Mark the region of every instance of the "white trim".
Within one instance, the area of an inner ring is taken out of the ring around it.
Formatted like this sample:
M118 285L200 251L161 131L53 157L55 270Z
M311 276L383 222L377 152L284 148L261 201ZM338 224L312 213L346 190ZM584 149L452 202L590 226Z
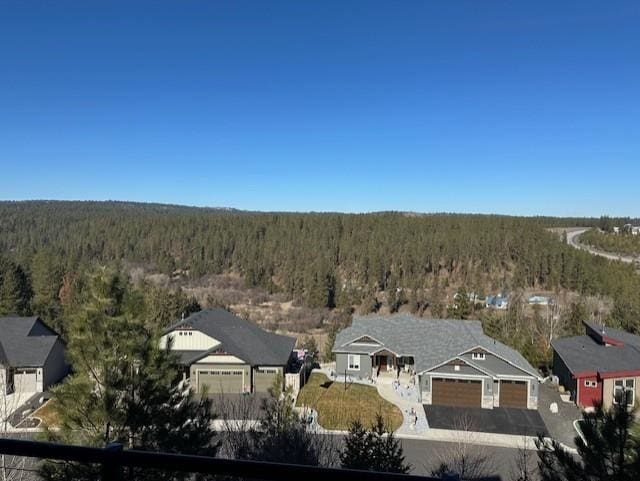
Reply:
M536 372L534 375L533 372L529 372L523 368L516 365L512 362L505 358L499 355L482 345L477 345L470 349L466 350L459 354L459 356L469 353L475 349L481 349L494 356L502 360L513 367L531 376L536 378L540 381L541 379ZM500 341L494 340L496 343ZM503 343L499 343L503 345Z
M377 339L370 335L366 334L362 334L357 337L347 342L342 344L341 347L344 347L354 342L355 342L363 337L368 337L372 339L378 343L379 345L384 346L384 343L381 342Z
M403 356L399 354L386 347L381 347L381 348L377 350L370 353L369 355L372 356L377 354L381 351L385 350L391 353L395 356L397 357L401 357ZM406 356L409 357L411 356Z
M352 371L360 371L361 367L361 355L359 354L347 354L347 370ZM357 360L357 367L355 367L356 365L356 358ZM352 359L353 357L353 363L352 361L351 357Z
M487 371L486 371L472 363L468 362L468 360L463 359L458 356L456 356L441 363L429 369L420 372L419 374L431 373L433 369L436 369L443 366L448 364L448 363L457 359L462 361L467 365L483 373L488 377L495 378L495 375ZM484 377L486 376L481 376Z
M449 378L458 379L471 378L469 377L476 379L485 379L488 377L486 376L477 375L469 374L460 374L446 373L442 374L438 373L428 373L430 374L434 374L430 377L433 378Z

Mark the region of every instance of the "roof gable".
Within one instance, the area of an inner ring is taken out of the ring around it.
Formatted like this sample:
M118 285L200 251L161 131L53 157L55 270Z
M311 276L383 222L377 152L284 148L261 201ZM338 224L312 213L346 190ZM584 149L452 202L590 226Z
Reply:
M40 367L44 365L59 336L36 316L32 317L9 316L0 318L0 361L4 357L4 362L13 367Z
M397 314L392 316L354 316L352 325L338 333L334 345L334 351L341 352L347 351L349 342L363 336L368 336L380 341L384 347L402 356L414 356L417 372L422 372L472 349L480 347L493 353L533 376L537 376L537 372L524 358L521 354L484 334L479 320L425 319L403 314Z
M280 335L263 330L253 322L241 318L223 309L216 308L204 310L193 314L187 318L179 321L165 330L165 335L180 326L187 325L220 342L213 349L220 349L229 354L235 355L253 365L286 365L289 359L295 343L295 339L290 337Z

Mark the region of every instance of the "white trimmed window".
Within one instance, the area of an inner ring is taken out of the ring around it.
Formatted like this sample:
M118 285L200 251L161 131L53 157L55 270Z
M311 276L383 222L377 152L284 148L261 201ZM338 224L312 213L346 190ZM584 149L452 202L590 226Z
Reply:
M481 352L473 352L472 355L472 359L475 360L485 360L485 353Z
M597 386L597 381L587 380L584 381L584 386L588 388L596 388Z
M634 405L635 399L635 379L631 378L626 379L616 379L614 382L613 400L614 404L620 404L624 402L629 406Z
M348 369L351 370L360 370L360 355L350 354L348 354Z

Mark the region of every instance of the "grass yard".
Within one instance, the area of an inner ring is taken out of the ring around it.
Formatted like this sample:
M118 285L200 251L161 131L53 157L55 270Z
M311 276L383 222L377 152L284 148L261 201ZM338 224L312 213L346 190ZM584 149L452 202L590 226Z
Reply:
M321 426L327 429L342 430L347 430L353 420L358 419L367 427L371 426L375 420L376 414L380 413L387 424L388 429L395 431L401 426L403 418L401 412L396 406L379 396L376 388L355 383L347 385L345 390L345 384L330 381L324 374L313 373L306 384L301 390L297 399L297 406L310 406L318 412L318 421Z
M60 421L59 415L56 410L54 401L49 400L34 412L31 416L35 417L40 419L44 425L51 427L55 427L59 425Z

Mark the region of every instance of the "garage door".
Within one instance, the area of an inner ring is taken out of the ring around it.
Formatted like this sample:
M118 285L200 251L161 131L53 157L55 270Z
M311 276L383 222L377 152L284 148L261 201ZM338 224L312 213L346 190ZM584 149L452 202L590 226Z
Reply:
M457 379L435 378L432 381L432 404L439 405L473 407L481 407L482 381L478 380Z
M14 386L15 392L37 392L37 378L35 370L20 370L15 372L14 379Z
M224 370L218 369L216 370L208 370L198 371L198 392L201 392L205 388L208 394L223 393L243 393L243 370Z
M500 407L527 408L527 381L510 381L502 380L500 383Z
M254 388L255 392L267 392L273 386L278 373L278 369L272 368L260 368L254 371Z

